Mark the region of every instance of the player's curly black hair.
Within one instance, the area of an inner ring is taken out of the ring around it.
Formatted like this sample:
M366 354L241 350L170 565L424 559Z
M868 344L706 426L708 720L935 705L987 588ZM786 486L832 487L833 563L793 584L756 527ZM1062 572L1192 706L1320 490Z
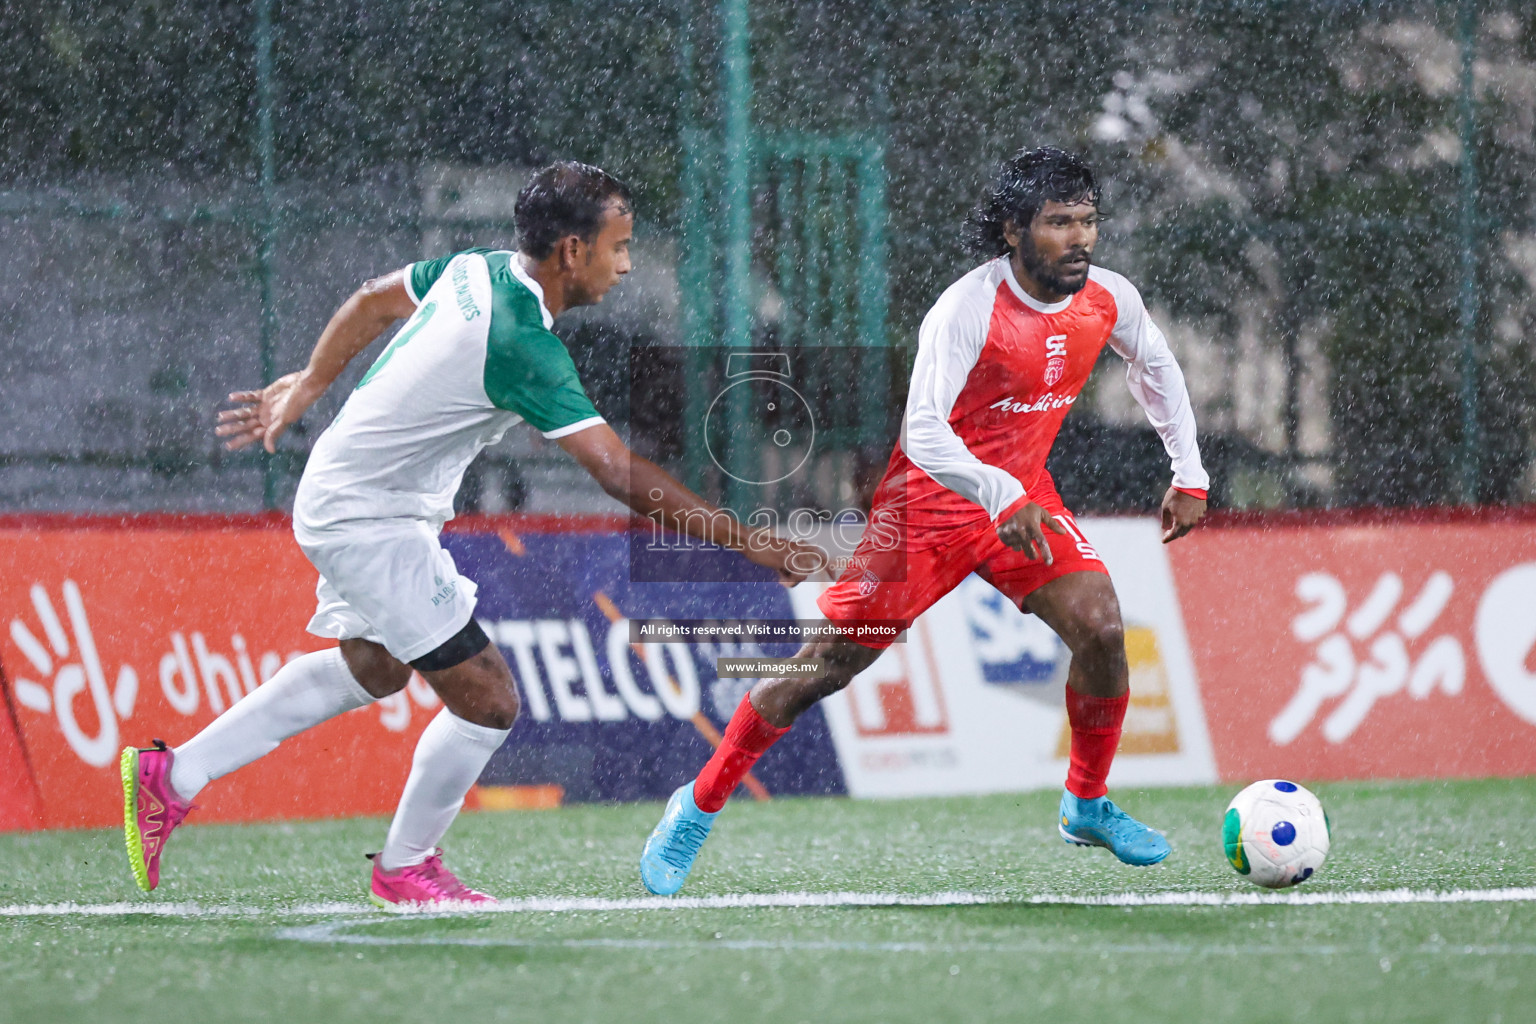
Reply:
M605 208L616 199L626 208L632 208L631 191L625 183L598 167L573 161L553 163L537 171L518 194L513 211L519 250L537 260L549 256L559 239L574 235L590 244L601 229Z
M1100 204L1101 190L1091 167L1081 157L1058 148L1048 146L1021 150L1001 165L980 202L973 209L964 225L964 237L968 250L978 258L988 259L1008 253L1011 249L1003 234L1004 222L1009 221L1022 228L1027 227L1047 201Z

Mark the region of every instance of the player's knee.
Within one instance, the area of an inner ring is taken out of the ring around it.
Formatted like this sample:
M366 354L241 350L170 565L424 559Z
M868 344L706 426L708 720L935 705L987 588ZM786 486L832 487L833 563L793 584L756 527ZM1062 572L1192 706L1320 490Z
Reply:
M795 681L791 699L786 703L796 709L797 713L802 712L820 701L844 688L847 684L834 678L823 676L812 678L801 679Z
M1089 654L1102 658L1124 658L1124 631L1122 622L1118 614L1107 614L1089 615L1082 632L1083 645L1086 649L1083 653Z
M494 648L488 648L487 652L475 660L474 668L480 677L479 698L476 702L483 716L482 724L490 728L510 729L520 713L521 701L510 669L499 655L494 653Z
M827 664L824 675L814 681L819 684L816 688L820 691L820 697L829 696L847 687L857 673L857 669L844 663Z
M882 651L845 640L839 640L825 648L822 654L828 677L840 681L839 689L848 685L854 677L879 658Z
M509 676L504 684L493 688L491 695L486 704L485 711L486 721L480 723L490 728L501 729L510 729L520 713L521 700Z
M847 687L856 675L878 657L880 652L851 642L840 640L822 647L814 653L824 665L822 675L806 680L809 690L815 693L814 700L820 700Z
M381 699L397 693L404 689L409 682L412 673L410 667L397 662L386 664L378 664L370 667L366 676L356 676L359 685L373 697Z

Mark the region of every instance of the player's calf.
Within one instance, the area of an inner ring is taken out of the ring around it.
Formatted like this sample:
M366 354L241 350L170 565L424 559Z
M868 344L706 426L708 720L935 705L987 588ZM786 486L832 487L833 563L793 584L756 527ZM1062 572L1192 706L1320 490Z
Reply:
M510 729L520 711L520 699L510 670L500 652L489 640L472 618L460 635L473 637L466 642L475 653L466 655L463 649L449 650L460 642L458 637L425 657L412 662L454 715L470 723L492 729Z
M874 662L882 652L847 640L831 640L805 644L796 656L797 660L819 660L824 667L820 676L797 676L763 680L752 689L752 702L765 720L777 727L788 728L799 715L821 700L845 688L857 674Z

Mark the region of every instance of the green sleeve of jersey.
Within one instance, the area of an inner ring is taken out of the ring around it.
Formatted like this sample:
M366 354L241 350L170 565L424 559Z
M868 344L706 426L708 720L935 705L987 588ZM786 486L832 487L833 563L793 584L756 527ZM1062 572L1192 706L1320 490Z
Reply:
M434 259L415 262L407 267L407 288L414 302L419 305L423 300L426 294L442 274L451 260L463 253L487 254L495 250L477 247L465 250Z
M493 287L492 310L488 337L484 382L486 393L496 407L515 413L544 434L558 434L563 428L602 419L584 390L574 364L563 342L544 326L536 297L518 282Z

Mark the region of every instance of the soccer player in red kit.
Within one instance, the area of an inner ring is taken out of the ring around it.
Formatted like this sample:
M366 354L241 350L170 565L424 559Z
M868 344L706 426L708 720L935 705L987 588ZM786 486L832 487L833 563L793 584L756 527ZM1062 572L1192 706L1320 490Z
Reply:
M1071 733L1069 768L1060 807L1060 835L1071 844L1106 847L1129 865L1157 864L1170 853L1165 837L1120 810L1106 798L1106 782L1128 703L1128 672L1118 600L1104 565L1060 499L1045 466L1053 441L1106 343L1126 361L1129 387L1163 441L1173 467L1161 510L1165 544L1186 534L1205 514L1208 479L1200 461L1191 406L1180 367L1127 279L1090 263L1098 232L1100 189L1089 165L1055 147L1022 151L1004 164L967 224L974 249L988 261L946 289L922 324L901 439L874 497L869 526L847 569L818 602L830 624L849 627L876 619L910 623L973 571L1053 629L1072 651L1065 698ZM641 856L642 881L655 894L678 892L725 801L758 758L815 702L841 689L877 658L885 644L840 637L806 644L796 658L823 660L825 675L762 680L742 701L700 776L675 792Z

